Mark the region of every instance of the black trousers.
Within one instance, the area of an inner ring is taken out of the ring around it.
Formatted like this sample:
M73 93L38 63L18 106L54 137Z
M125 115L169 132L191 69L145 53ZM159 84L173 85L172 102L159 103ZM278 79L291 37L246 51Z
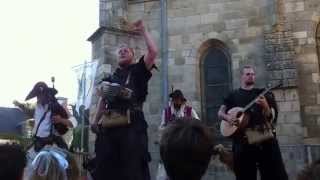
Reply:
M96 159L96 168L93 175L95 180L150 180L149 167L148 163L149 163L151 159L148 150L148 138L146 128L139 128L142 127L136 124L133 124L126 127L112 128L105 129L103 132L98 134L95 145ZM141 119L144 121L143 113ZM137 118L136 116L131 118ZM142 115L140 114L138 117Z
M288 176L283 163L281 154L280 149L278 143L276 139L271 139L273 140L268 140L258 145L250 145L246 143L239 141L233 141L234 164L234 168L236 177L236 180L257 180L257 170L258 168L261 176L261 180L288 180Z

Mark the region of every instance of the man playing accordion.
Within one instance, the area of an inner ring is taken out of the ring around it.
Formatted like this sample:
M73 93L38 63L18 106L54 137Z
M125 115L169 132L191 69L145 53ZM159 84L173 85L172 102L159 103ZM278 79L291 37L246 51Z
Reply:
M152 75L151 71L154 65L157 54L157 48L155 43L145 28L143 22L140 20L133 24L133 30L140 33L143 37L147 46L147 53L140 58L138 62L134 62L134 51L126 45L122 45L118 50L118 67L112 75L104 80L98 89L98 94L100 97L96 114L95 119L92 125L92 129L97 135L95 146L96 160L96 169L93 175L96 180L103 180L107 177L111 180L150 180L150 177L148 164L151 159L148 150L147 123L145 120L143 110L143 104L146 98L148 89L148 82Z

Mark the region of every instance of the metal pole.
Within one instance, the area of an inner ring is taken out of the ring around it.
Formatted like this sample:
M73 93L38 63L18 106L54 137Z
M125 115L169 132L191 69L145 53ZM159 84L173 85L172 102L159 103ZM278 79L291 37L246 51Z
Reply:
M84 106L86 95L86 71L87 63L85 60L83 70L83 95L82 99L83 97L82 103ZM84 152L84 141L83 143L84 139L84 113L83 111L80 115L81 119L81 142L80 149L81 147L80 151L83 152Z
M161 39L161 69L162 75L161 73L162 81L162 104L163 108L167 106L168 98L168 33L167 14L167 0L160 0L160 6L161 28L160 41Z
M84 160L84 157L82 153L84 152L84 121L85 117L84 116L85 108L81 108L82 112L80 112L80 109L79 109L81 121L81 135L80 152L80 164L83 164ZM83 70L83 76L82 82L83 88L82 105L80 105L80 108L83 104L85 107L86 91L86 75L87 63L85 60ZM81 171L81 176L84 174L82 173L86 174L86 170L85 172Z

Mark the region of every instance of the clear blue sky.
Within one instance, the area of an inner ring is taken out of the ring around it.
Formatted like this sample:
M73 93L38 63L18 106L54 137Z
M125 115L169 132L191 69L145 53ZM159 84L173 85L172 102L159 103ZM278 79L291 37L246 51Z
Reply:
M75 66L91 59L91 44L85 40L98 28L99 0L12 0L1 0L0 5L0 80L1 84L0 89L0 106L12 106L11 102L15 99L22 101L37 81L44 81L51 85L50 77L55 75L56 81L55 86L59 91L59 96L68 97L71 101L75 100L77 93L77 87L76 76L72 69Z

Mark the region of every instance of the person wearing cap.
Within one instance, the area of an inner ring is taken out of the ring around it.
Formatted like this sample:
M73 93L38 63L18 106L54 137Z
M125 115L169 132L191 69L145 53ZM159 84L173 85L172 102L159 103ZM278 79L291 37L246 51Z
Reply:
M149 33L146 29L142 20L139 20L132 25L132 30L141 34L145 41L147 48L146 54L140 58L138 62L134 62L134 50L127 45L121 45L117 51L118 59L118 66L113 74L102 81L109 84L117 84L131 90L130 97L127 96L124 98L117 95L115 98L107 98L107 101L101 96L98 102L96 114L91 128L97 135L95 146L96 159L95 180L102 180L106 179L115 180L150 180L149 163L151 159L148 149L148 142L147 129L148 125L145 119L143 111L143 104L148 93L148 82L152 76L151 70L155 67L155 60L158 52L156 44ZM117 111L130 118L130 123L120 127L107 127L101 123L101 118L105 117L104 111ZM112 92L104 92L104 94L116 94ZM113 90L111 88L106 90Z
M161 122L159 128L160 131L164 129L169 123L173 122L176 118L187 117L192 117L199 120L200 119L196 112L191 106L187 104L187 100L180 89L176 89L176 90L172 92L169 96L171 100L168 107L167 107L163 110L162 115Z
M45 145L50 145L54 143L55 144L62 148L67 149L67 145L61 136L55 128L54 124L59 123L66 127L71 127L73 126L71 122L68 118L63 117L63 111L59 114L53 114L51 106L61 106L60 109L65 111L64 108L56 102L55 95L59 92L53 88L49 88L46 83L40 81L36 83L31 91L30 91L25 100L27 101L31 99L36 97L37 101L33 111L33 117L35 121L33 129L34 141L34 150L37 152L41 150ZM30 112L30 110L26 110L27 107L17 101L12 102L24 111ZM65 115L68 112L64 112Z

